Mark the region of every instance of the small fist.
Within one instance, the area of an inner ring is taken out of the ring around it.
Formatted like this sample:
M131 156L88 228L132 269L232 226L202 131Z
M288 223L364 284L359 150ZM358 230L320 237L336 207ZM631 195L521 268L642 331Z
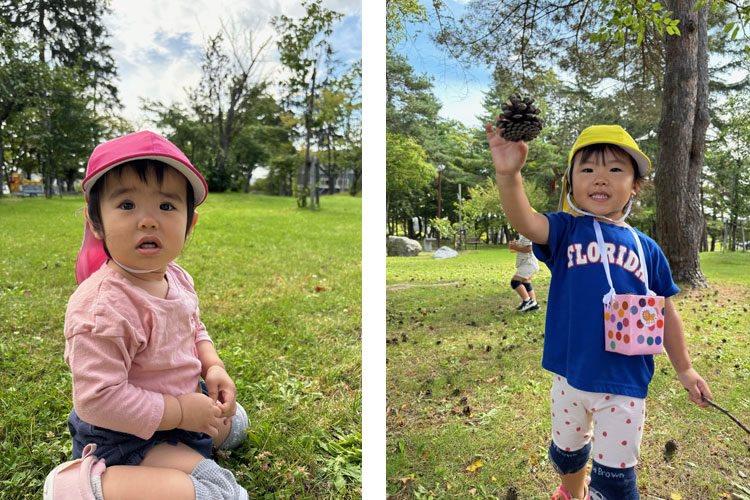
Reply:
M218 434L218 428L222 419L220 418L222 410L211 398L201 393L194 392L181 395L177 398L182 411L182 418L178 428L194 432L201 432L215 438Z

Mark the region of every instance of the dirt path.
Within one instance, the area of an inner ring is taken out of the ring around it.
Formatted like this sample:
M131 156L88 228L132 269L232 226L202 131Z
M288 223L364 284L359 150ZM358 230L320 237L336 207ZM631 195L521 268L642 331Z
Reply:
M455 281L451 282L432 284L406 284L408 283L400 284L396 284L387 286L387 291L394 291L406 289L414 287L442 287L462 285L462 281Z

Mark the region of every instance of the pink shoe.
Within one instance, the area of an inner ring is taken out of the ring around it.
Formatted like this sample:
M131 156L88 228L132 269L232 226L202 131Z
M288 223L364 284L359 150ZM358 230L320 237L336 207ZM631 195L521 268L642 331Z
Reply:
M59 465L48 474L44 486L44 500L96 500L91 485L91 476L101 476L106 467L105 460L97 458L93 453L96 448L96 444L89 444L84 448L81 459L69 461Z
M553 495L551 500L575 500L565 488L561 484ZM589 492L587 487L585 485L585 492L583 500L590 500Z

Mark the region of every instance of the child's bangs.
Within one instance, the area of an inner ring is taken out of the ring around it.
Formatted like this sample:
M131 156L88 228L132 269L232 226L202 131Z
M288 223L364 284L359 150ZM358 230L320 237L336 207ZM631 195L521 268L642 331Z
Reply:
M166 168L172 168L168 165L158 160L142 159L124 163L113 168L102 177L103 187L105 186L111 176L115 175L120 179L126 169L130 168L136 173L141 181L145 184L149 184L149 178L155 178L160 188L163 183Z
M610 152L614 154L624 154L630 158L630 156L626 151L619 147L611 144L602 143L600 144L595 144L585 147L580 150L581 156L581 163L588 161L592 155L597 155L598 160L603 164L606 165L606 152Z
M633 167L635 180L637 180L641 177L637 162L627 151L619 147L619 146L607 143L597 143L582 148L576 153L576 157L580 153L580 163L583 163L589 160L593 155L597 155L598 160L604 165L606 165L606 153L610 152L615 155L622 154L626 155Z

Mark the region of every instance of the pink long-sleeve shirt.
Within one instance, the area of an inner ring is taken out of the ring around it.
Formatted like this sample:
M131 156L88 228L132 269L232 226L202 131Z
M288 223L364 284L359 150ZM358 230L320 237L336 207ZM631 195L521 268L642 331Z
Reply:
M75 411L81 419L93 425L131 434L147 440L152 436L161 421L164 409L163 394L176 396L197 390L201 372L201 363L198 358L196 344L202 341L211 341L199 316L198 300L190 275L176 264L169 263L166 276L169 286L166 298L154 297L105 265L83 282L70 298L65 319L65 360L73 373L73 399Z

